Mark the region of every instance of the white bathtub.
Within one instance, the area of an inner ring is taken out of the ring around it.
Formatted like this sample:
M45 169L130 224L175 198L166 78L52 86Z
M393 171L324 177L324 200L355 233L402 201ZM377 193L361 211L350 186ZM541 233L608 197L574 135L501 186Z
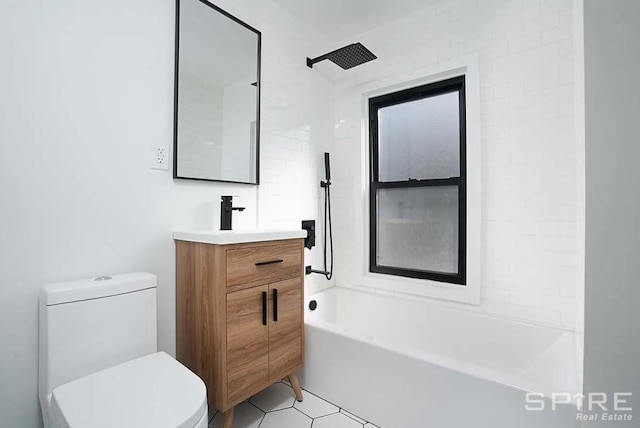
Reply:
M305 388L383 428L502 427L535 428L576 427L575 406L558 406L554 412L547 400L545 411L525 411L525 392L551 393L557 392L577 393L579 388L574 336L571 332L510 321L442 306L344 288L335 287L308 297L317 302L317 310L305 312L306 356L301 379Z

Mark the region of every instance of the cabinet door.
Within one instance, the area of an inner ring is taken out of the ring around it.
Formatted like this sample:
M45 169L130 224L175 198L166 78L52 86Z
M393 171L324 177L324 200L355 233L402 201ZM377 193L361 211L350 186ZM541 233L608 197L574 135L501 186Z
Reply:
M248 394L252 393L256 386L266 384L268 380L268 353L269 345L267 308L268 304L268 285L227 293L227 402L233 402L247 398Z
M301 278L295 278L274 283L269 285L270 306L269 333L269 380L274 382L292 373L302 365L303 351L303 287Z

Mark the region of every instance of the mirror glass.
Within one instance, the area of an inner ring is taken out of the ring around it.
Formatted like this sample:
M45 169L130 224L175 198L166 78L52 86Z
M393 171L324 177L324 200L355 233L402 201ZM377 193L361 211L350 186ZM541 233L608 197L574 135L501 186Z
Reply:
M176 82L174 130L174 178L181 178L258 184L259 124L260 56L261 35L258 31L206 1L196 0L179 0L176 27Z

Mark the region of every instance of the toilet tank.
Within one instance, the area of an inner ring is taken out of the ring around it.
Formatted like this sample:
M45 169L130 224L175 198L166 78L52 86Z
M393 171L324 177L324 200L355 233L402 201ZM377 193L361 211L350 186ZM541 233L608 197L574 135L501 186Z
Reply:
M39 393L41 405L49 402L51 393L56 387L95 372L157 351L156 276L148 273L131 273L108 277L45 285L41 290L39 301Z

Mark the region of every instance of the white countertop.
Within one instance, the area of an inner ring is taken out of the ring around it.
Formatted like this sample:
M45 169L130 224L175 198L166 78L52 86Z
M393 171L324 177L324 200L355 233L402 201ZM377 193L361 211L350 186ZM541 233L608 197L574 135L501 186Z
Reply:
M298 230L254 230L222 231L218 230L198 231L178 231L173 233L174 240L213 244L221 245L268 241L275 240L298 239L307 237L307 231L300 229Z

